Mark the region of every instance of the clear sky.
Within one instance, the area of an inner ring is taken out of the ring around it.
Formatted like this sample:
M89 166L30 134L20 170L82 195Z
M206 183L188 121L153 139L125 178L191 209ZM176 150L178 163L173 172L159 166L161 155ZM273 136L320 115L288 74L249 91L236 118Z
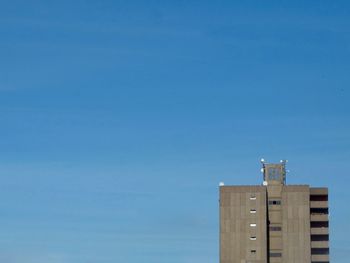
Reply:
M0 261L8 263L200 263L218 262L218 183L223 180L226 184L261 184L260 161L262 157L271 162L288 159L288 183L330 187L331 257L333 263L347 263L350 244L349 234L350 116L350 1L153 1L80 1L30 1L0 1Z

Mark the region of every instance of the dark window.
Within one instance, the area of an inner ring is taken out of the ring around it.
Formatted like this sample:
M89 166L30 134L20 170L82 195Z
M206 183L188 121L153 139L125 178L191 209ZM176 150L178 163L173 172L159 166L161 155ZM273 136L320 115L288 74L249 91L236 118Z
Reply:
M255 254L254 255L256 254L256 250L251 250L251 254Z
M269 229L271 231L281 231L281 227L279 226L270 226Z
M316 222L311 222L310 224L312 229L313 228L328 228L329 226L329 225L328 221L314 221Z
M313 214L328 214L328 208L310 208L310 213Z
M281 200L269 200L269 205L281 205Z
M282 257L282 253L278 252L270 252L269 256L270 254L270 257Z
M328 255L329 253L329 248L312 248L311 250L311 254L314 255Z
M310 195L310 201L328 201L328 195Z
M311 235L311 241L329 241L329 236L327 235Z

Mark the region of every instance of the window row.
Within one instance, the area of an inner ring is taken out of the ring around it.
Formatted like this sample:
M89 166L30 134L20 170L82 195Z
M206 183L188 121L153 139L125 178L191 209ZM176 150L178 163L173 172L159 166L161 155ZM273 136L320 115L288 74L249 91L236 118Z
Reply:
M270 205L281 205L281 200L269 200L268 203Z
M269 255L271 257L282 257L282 253L280 252L270 252Z
M314 255L328 255L329 253L329 248L311 248L311 254Z
M310 224L311 228L328 228L329 226L329 225L328 221L312 221Z
M272 231L281 231L281 227L279 226L269 226L269 230Z
M311 241L329 241L329 235L311 235Z

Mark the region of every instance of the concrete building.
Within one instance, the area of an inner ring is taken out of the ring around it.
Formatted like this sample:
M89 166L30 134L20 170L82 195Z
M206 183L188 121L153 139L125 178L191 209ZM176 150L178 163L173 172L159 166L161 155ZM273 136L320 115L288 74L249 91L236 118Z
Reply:
M315 188L308 185L286 185L286 161L276 164L265 163L262 159L263 184L254 186L220 186L220 263L266 263L270 262L297 263L321 263L329 262L329 240L328 217L328 188Z

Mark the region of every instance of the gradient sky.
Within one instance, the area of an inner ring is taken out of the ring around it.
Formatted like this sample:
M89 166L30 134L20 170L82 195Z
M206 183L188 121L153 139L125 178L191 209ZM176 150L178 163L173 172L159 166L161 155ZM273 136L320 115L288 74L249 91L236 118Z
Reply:
M288 159L288 183L330 187L331 257L333 263L348 263L349 246L350 194L348 188L350 169L350 5L349 1L140 1L34 1L0 0L0 261L8 263L207 263L218 262L218 183L223 180L226 184L261 184L260 161L262 157L271 162Z

